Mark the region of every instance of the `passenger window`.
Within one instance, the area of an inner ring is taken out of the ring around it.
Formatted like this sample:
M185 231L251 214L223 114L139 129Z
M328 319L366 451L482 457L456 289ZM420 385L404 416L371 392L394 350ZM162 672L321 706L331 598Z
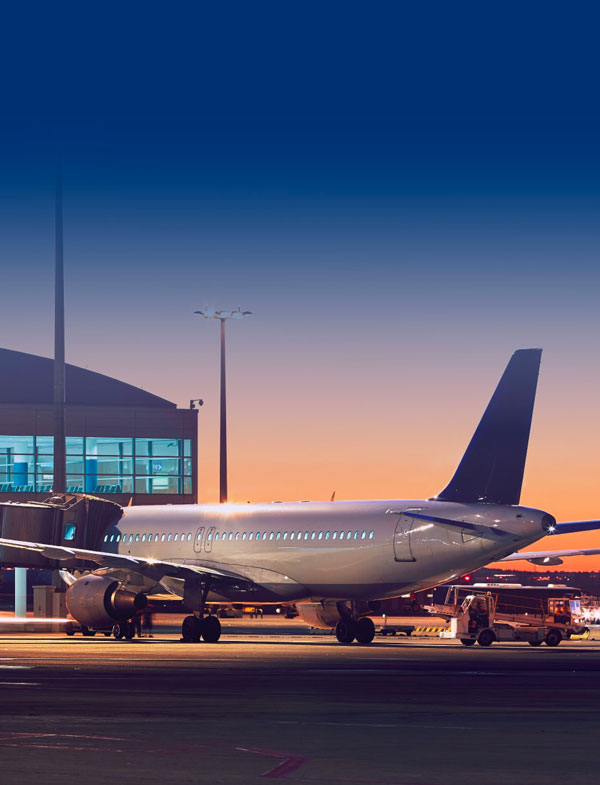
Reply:
M313 531L311 534L311 540L314 540L316 535L316 532Z
M165 533L162 533L161 536L161 541L164 542L165 540Z
M212 539L212 534L210 531L207 535L207 542L210 542Z
M135 537L135 541L138 542L140 538L140 537L139 533L136 533Z
M323 533L324 532L320 531L318 537L318 538L320 541L323 537Z
M217 531L217 533L215 533L215 538L214 536L215 541L218 541L220 537L220 535Z
M358 539L359 532L355 530L354 539Z
M149 534L148 537L148 541L151 542L153 538L153 534Z
M158 541L159 539L159 533L156 533L155 537L155 541Z
M309 533L310 532L306 531L304 537L305 540L308 540L309 538Z
M369 539L373 539L374 537L374 531L370 531L369 534Z
M141 537L142 542L145 542L146 538L146 534L144 534L146 533L142 534L142 539Z
M173 541L178 541L178 533L175 533L173 537Z
M121 534L119 533L116 538L116 542L119 542L121 539Z
M170 534L169 534L167 538L168 541L170 542L172 540L172 536L174 535Z
M249 541L250 540L253 540L254 533L252 532L250 532L248 536Z
M332 539L337 539L337 531L333 531Z
M295 536L295 533L292 531L290 534L290 540L293 540Z
M277 532L276 537L277 540L280 540L281 538L281 533L279 532Z
M269 538L271 540L273 540L274 534L275 533L271 532Z
M260 536L260 532L257 532L256 535L256 540L260 540L261 534Z
M105 535L104 538L104 542L107 542L108 540L108 535Z
M288 534L289 533L285 532L283 534L283 539L286 540L288 536Z
M238 532L237 531L235 535L235 539L237 542L240 538L240 533Z
M242 540L246 540L246 532L243 532L242 536Z
M187 538L188 543L190 540L191 542L192 536L192 534L190 533L188 533Z
M365 539L366 537L366 531L362 531L361 535L361 539Z
M67 535L68 527L69 527L73 526L70 524L66 524L65 527L65 539L67 539ZM113 542L114 540L114 534L110 536L110 542ZM69 539L73 539L72 535ZM69 534L70 532L70 527L69 529Z
M233 534L231 531L228 538L230 542L233 538Z
M325 538L327 541L330 537L330 533L331 532L327 531L325 537Z

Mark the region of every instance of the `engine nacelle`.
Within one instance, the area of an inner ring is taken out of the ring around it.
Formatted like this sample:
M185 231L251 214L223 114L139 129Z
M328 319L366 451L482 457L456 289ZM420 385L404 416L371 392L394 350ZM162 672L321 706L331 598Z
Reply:
M94 628L104 628L112 626L116 622L120 622L128 620L140 609L147 605L147 599L146 595L125 590L120 588L119 582L106 576L92 574L80 578L73 583L66 592L66 603L71 616L83 625Z
M297 604L296 606L299 616L304 622L312 627L323 629L329 629L334 628L341 617L335 602L313 602Z

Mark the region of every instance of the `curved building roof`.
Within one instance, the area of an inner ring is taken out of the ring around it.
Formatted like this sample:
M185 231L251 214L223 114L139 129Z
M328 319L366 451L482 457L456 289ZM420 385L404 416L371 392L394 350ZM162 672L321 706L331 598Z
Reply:
M114 378L72 365L66 364L65 376L66 390L66 401L68 405L116 406L129 407L177 407L174 403ZM0 403L21 404L53 404L53 359L0 348Z

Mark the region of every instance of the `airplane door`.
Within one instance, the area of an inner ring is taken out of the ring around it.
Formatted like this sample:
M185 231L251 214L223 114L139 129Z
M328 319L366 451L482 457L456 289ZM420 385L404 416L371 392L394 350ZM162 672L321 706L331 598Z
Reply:
M210 552L212 549L212 543L215 531L215 527L212 527L208 530L205 542L204 547L205 552Z
M204 534L205 528L201 527L197 530L194 542L194 550L196 553L200 553L202 548L202 542Z
M415 560L411 548L411 531L414 521L414 519L407 515L401 515L396 525L394 536L394 557L396 561L405 562L414 562Z

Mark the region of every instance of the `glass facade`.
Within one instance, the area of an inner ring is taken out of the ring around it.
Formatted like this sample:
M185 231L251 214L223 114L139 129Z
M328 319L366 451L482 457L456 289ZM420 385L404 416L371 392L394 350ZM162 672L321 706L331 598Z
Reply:
M168 439L104 437L66 437L66 452L67 491L93 493L192 494L192 442L188 439ZM53 436L0 436L0 492L50 492L53 481Z

